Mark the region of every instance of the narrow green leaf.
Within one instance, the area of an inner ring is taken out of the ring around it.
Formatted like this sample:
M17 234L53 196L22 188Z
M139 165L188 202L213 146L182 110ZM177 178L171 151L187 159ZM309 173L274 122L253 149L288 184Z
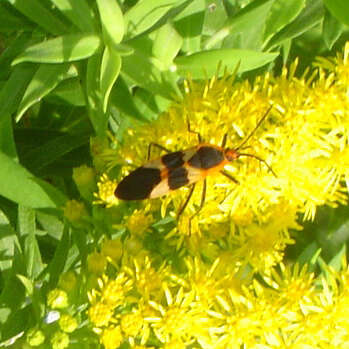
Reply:
M331 50L334 44L343 32L344 31L344 27L341 22L339 22L326 8L323 23L322 31L324 40L329 50Z
M150 28L155 24L172 8L181 4L185 2L185 0L144 0L138 2L126 12L124 17L125 23L125 28L127 28L127 37L133 37L142 33Z
M349 4L348 0L323 0L324 3L327 8L335 18L341 22L349 26Z
M74 61L90 57L98 50L101 44L101 40L97 35L87 34L73 34L69 35L63 36L48 40L43 42L29 47L20 55L14 60L13 65L23 62L57 63L60 63Z
M75 78L62 81L47 97L50 102L60 104L65 103L69 105L78 106L84 106L86 105L84 96L81 87L81 83L79 78Z
M89 117L95 131L98 136L104 137L108 122L108 114L103 113L102 106L102 102L100 94L100 85L99 78L95 78L100 76L100 69L102 62L102 54L96 54L89 59L87 63L86 80L86 85L85 85L88 104Z
M135 104L135 100L123 78L120 75L111 91L110 98L110 104L115 107L124 114L134 118L143 120L145 119L138 109Z
M178 71L182 76L186 76L190 72L193 78L196 79L208 77L212 77L217 71L218 64L222 64L222 66L228 68L228 70L233 71L239 64L239 73L255 69L273 61L278 55L278 53L266 53L247 50L231 49L223 49L219 50L214 50L204 51L187 56L179 57L175 59L175 63L177 66ZM223 70L218 73L222 74Z
M266 22L266 26L264 34L264 42L266 42L274 35L292 21L296 18L305 5L305 0L276 0L273 4L271 8L270 13Z
M34 280L37 276L43 269L43 265L42 263L41 256L38 244L35 234L36 230L36 224L35 211L31 208L25 207L19 204L18 215L18 232L21 237L23 247L24 257L26 269L26 275L30 280ZM23 278L21 281L23 282ZM27 286L26 284L23 285Z
M204 19L205 17L206 4L205 0L196 0L187 6L175 19L174 25L176 29L179 34L184 40L181 48L182 51L188 53L193 53L201 50L201 37L203 30Z
M0 32L7 33L16 31L16 28L21 28L21 30L26 31L33 31L35 24L34 24L28 20L25 20L21 14L15 13L14 12L16 11L11 11L10 7L8 3L4 1L0 1Z
M0 92L0 120L8 114L12 114L18 106L26 88L28 84L31 80L37 69L37 65L21 65L23 66L18 66L13 69L12 73L6 82L3 86Z
M122 60L121 62L121 56L106 45L103 55L100 73L100 88L102 96L103 104L103 112L106 112L107 109L110 92L120 72Z
M156 31L156 36L153 45L153 56L157 58L161 63L164 69L168 69L172 63L173 60L177 55L182 45L183 41L182 37L178 33L171 24L166 24Z
M26 90L17 111L16 120L18 122L26 111L33 105L38 102L56 87L62 80L76 76L77 72L71 64L41 64L33 77Z
M264 19L269 12L274 0L255 0L245 7L234 16L228 19L224 24L221 29L211 36L204 45L205 49L209 49L218 45L217 44L225 39L229 35L233 33L242 33L246 31L253 30L253 28L257 23L260 27L264 23Z
M79 148L83 145L88 143L89 139L89 135L79 134L64 134L57 137L52 137L52 139L45 143L31 150L25 154L21 159L22 163L37 173L43 168L48 165L54 162L61 157L75 149Z
M21 282L25 288L26 290L27 295L30 296L32 295L34 290L34 286L30 279L22 275L18 274L17 273L17 277Z
M16 233L10 224L9 220L6 216L2 210L0 210L0 257L1 255L0 264L0 270L3 272L12 269L12 266L14 258L14 252L16 247L20 248L17 235ZM1 318L0 321L1 323Z
M53 286L57 284L60 275L64 270L66 264L67 258L71 244L70 238L69 229L67 225L65 225L63 230L63 234L55 251L55 253L48 266L48 268L50 279L49 283Z
M10 200L28 207L37 208L54 208L63 205L66 199L58 190L47 183L35 177L19 164L0 151L0 162L2 168L0 172L0 194ZM18 183L22 183L19 187Z
M97 0L97 4L101 19L102 26L104 35L105 35L108 43L117 44L121 42L124 36L125 28L123 14L116 0Z
M83 32L94 32L94 26L92 14L92 10L86 0L51 0L60 11L74 24Z
M291 39L295 37L299 36L317 24L322 20L324 11L322 1L320 0L311 0L302 12L298 16L294 21L289 24L280 31L273 36L268 43L267 47L270 48L280 44L285 40Z
M13 135L12 117L11 114L7 113L6 115L2 115L2 117L0 120L0 151L2 152L11 158L15 160L17 159L17 153L16 146Z
M45 6L43 6L39 0L7 0L11 4L19 11L31 20L36 23L43 28L48 32L55 35L59 35L67 31L66 25L55 16L53 12L49 11Z

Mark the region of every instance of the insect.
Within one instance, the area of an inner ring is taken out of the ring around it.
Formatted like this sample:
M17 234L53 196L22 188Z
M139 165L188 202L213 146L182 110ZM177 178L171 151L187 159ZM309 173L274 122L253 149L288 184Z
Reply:
M224 166L243 156L254 158L265 164L268 169L276 176L271 167L262 159L254 154L244 153L239 151L245 145L268 115L272 107L269 108L250 133L237 148L226 148L227 134L224 135L221 146L219 146L207 143L203 143L199 133L191 130L188 121L188 131L197 135L199 143L198 145L185 150L172 152L160 145L153 143L148 147L148 160L150 157L151 146L155 146L168 153L146 163L129 174L119 183L115 191L115 196L120 199L125 200L141 200L149 198L156 198L164 195L183 186L192 185L188 196L177 214L177 220L186 207L193 193L197 181L204 180L200 206L190 220L201 210L205 202L206 190L206 177L215 174L220 173L234 182L238 184L237 180L229 174L224 171Z

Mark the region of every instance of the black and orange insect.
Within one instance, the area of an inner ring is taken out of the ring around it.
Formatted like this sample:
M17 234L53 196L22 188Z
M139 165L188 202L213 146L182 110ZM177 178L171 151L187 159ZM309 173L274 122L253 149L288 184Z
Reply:
M269 113L272 107L270 107L251 132L242 142L239 146L233 149L229 148L225 148L227 138L227 134L224 135L221 146L219 146L207 143L203 143L199 133L191 130L188 121L188 131L197 134L199 143L197 146L185 150L172 152L160 145L153 143L148 147L148 160L150 156L151 146L155 146L167 152L167 154L148 162L135 170L125 177L118 185L115 191L116 197L123 200L143 200L149 198L156 198L164 195L183 186L192 185L192 186L187 198L177 214L177 218L181 215L188 203L193 193L196 183L201 180L204 180L201 202L199 207L195 214L196 216L203 206L205 201L206 189L206 177L215 174L220 173L227 177L231 180L238 184L238 181L229 174L224 171L224 167L228 164L242 156L254 158L265 164L270 171L275 174L269 165L262 159L254 154L244 153L239 151L248 141L264 120Z

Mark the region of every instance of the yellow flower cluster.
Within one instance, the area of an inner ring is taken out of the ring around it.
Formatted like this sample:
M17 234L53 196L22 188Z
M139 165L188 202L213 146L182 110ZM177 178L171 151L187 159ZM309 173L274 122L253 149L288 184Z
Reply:
M199 252L212 259L220 257L223 252L231 251L231 262L241 267L248 265L256 271L267 273L282 260L285 247L293 242L289 230L300 230L299 217L308 220L314 219L317 208L322 205L334 206L346 203L349 184L349 109L348 79L349 69L349 44L346 44L344 55L332 60L321 60L313 72L306 71L300 78L296 76L297 61L288 69L284 68L280 77L274 77L269 74L258 77L252 85L247 81L235 83L234 78L226 74L221 78L214 77L206 83L196 82L189 79L185 82L185 95L148 127L141 125L129 131L119 149L120 159L132 165L132 169L123 166L123 175L146 162L148 148L144 144L157 143L173 151L182 150L195 146L198 142L197 134L188 131L188 121L191 131L198 132L206 143L220 145L225 134L227 134L227 148L237 148L252 131L268 109L272 106L266 118L241 151L265 160L268 166L252 157L241 157L225 168L240 184L235 183L221 175L207 177L208 181L205 204L199 213L195 215L201 202L202 186L199 182L192 197L174 229L166 232L169 244L178 249L186 242L185 246L193 254ZM158 199L145 201L145 214L137 213L130 222L124 221L125 226L132 226L132 232L144 232L152 220L151 215L175 216L185 201L190 188L184 187ZM110 206L120 204L114 194L117 182L104 175L99 185L98 201ZM224 238L224 249L212 247L218 240L221 247ZM155 149L152 158L163 155Z
M304 267L300 268L298 264L292 267L281 264L279 273L275 271L269 276L260 281L248 279L244 276L231 273L222 273L222 268L226 270L225 262L217 259L210 267L198 258L186 258L185 272L178 273L168 266L154 267L148 257L140 257L126 263L114 278L104 276L99 283L99 287L90 293L89 317L105 349L117 349L122 343L127 342L134 348L143 348L148 344L166 348L185 348L195 344L198 348L266 348L345 348L349 340L349 320L347 316L349 301L349 267L344 263L341 273L328 268L327 278L318 279Z

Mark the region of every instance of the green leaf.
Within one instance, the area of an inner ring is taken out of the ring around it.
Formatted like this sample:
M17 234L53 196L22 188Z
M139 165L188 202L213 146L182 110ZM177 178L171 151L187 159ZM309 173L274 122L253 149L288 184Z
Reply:
M0 120L8 114L12 114L18 106L26 88L28 84L31 80L37 68L35 65L23 65L14 68L10 76L6 82L3 86L0 92Z
M273 61L278 55L278 53L267 53L248 50L230 49L222 49L218 50L214 50L204 51L187 56L179 57L175 59L175 63L177 66L178 71L183 77L190 73L194 79L209 78L213 76L217 71L218 64L228 68L228 70L233 71L239 64L239 73L255 69ZM223 69L218 73L223 74Z
M121 66L121 56L106 45L103 55L100 74L100 87L102 96L103 104L103 112L106 112L107 109L110 92L120 72Z
M341 22L349 26L349 4L348 0L323 0L324 3L327 8L335 18Z
M196 0L190 4L177 16L176 16L174 25L176 30L179 34L184 40L181 49L184 52L189 53L193 53L201 50L201 37L203 29L205 14L206 5L205 0Z
M22 163L26 165L36 173L40 172L41 169L54 162L61 157L75 149L79 148L83 145L88 143L89 139L89 135L79 134L63 134L50 140L44 144L40 144L40 146L34 148L25 154L21 159Z
M47 97L49 101L55 102L60 104L63 103L69 104L75 106L84 106L86 105L84 96L81 88L81 84L78 78L71 79L65 80L58 85Z
M102 26L103 32L106 38L107 43L117 44L121 42L123 38L125 30L125 26L124 21L123 14L116 0L97 0L97 4L101 19Z
M104 137L108 122L108 113L103 113L102 106L102 102L100 94L100 82L98 78L95 78L100 76L100 69L102 62L102 54L98 54L93 56L89 59L87 64L86 79L86 92L87 96L89 117L97 136Z
M51 0L52 3L74 24L83 32L94 32L94 26L92 14L92 11L88 4L86 0Z
M97 35L87 34L72 34L70 35L63 36L48 40L43 42L29 47L20 55L14 60L13 65L23 62L57 63L70 62L90 57L97 52L101 44L101 40Z
M14 257L14 252L16 247L19 248L19 244L17 236L8 219L5 215L3 211L0 211L0 258L1 256L0 263L0 270L3 272L12 268L13 261Z
M68 226L64 226L63 234L55 251L55 253L48 266L49 276L50 274L50 279L49 283L54 286L58 283L59 277L64 270L66 264L67 258L71 244L69 230Z
M66 25L61 21L38 0L7 0L11 4L19 11L31 20L36 23L43 28L48 32L55 35L59 35L67 31Z
M17 277L21 282L24 286L26 290L28 296L31 296L33 294L34 286L32 282L26 277L22 275L18 274L17 273Z
M70 64L41 64L33 77L26 90L19 106L16 118L17 123L26 111L33 105L38 102L56 87L62 80L73 77L77 75L75 68Z
M332 48L334 44L343 32L344 28L344 27L336 18L332 16L330 12L326 9L325 12L322 31L324 40L328 49L332 49Z
M176 57L182 45L183 41L182 37L178 33L171 24L166 24L156 31L156 36L153 45L153 56L157 58L161 63L163 69L168 69L172 63L174 58Z
M54 208L63 205L66 199L58 190L47 183L35 177L19 164L0 151L0 162L2 168L0 172L0 195L1 195L17 203L28 207L37 208Z
M279 31L296 18L305 5L305 0L276 0L273 4L269 13L264 34L264 42L267 42L273 35Z
M224 40L227 36L233 33L240 33L247 32L254 29L255 25L260 27L264 25L264 21L269 12L274 0L255 0L245 7L234 16L228 19L224 24L221 29L212 35L203 46L207 49L209 49L215 46L220 42Z
M318 0L312 0L298 16L294 21L289 24L280 31L273 36L268 43L267 47L270 48L280 44L285 40L288 40L293 38L299 36L317 24L322 20L323 16L323 8L322 1Z
M6 33L9 32L14 32L17 28L21 28L21 30L26 31L33 31L34 25L34 24L24 18L23 17L22 15L17 12L13 11L12 10L11 6L6 2L1 0L0 5L0 32Z
M26 275L29 279L34 280L39 273L43 270L43 266L40 253L39 247L36 238L35 234L36 230L36 223L35 212L33 209L19 205L18 212L18 232L21 237L20 240L23 246L23 250L26 269Z
M184 0L144 0L138 2L126 12L124 17L125 21L125 28L127 28L127 37L133 37L140 34L144 32L150 28L154 25L174 7L180 5L186 1Z
M135 100L123 78L120 76L115 83L110 95L110 104L118 109L118 110L127 115L134 118L143 120L145 119L137 108L135 104Z
M13 130L11 113L10 115L9 113L1 116L3 117L0 120L0 151L2 152L13 159L17 159L17 152L15 143L13 135Z

